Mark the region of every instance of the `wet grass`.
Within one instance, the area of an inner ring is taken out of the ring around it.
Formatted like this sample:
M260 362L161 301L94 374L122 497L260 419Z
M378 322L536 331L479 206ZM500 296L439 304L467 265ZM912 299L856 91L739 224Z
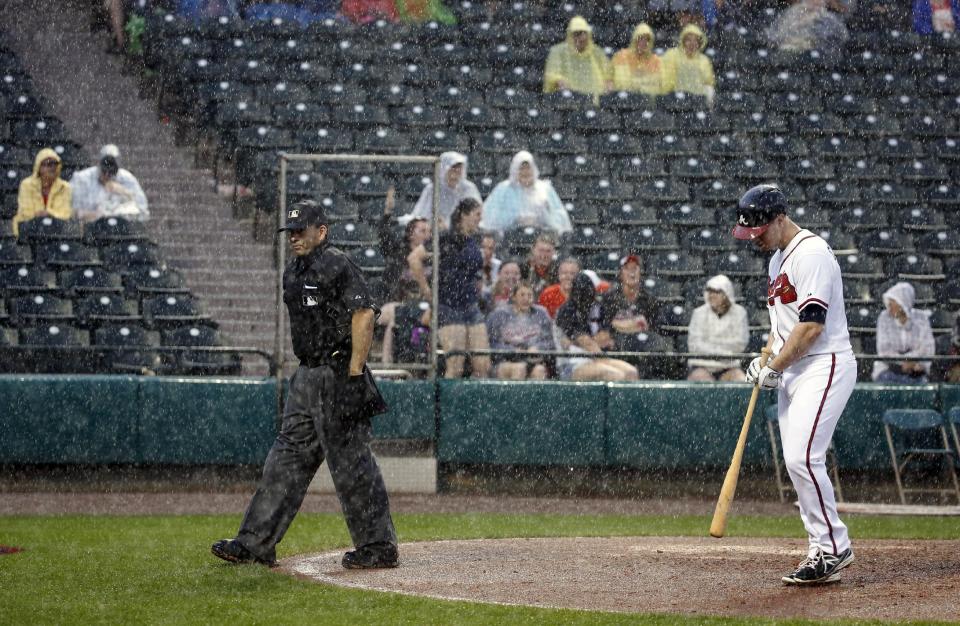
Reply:
M0 624L307 624L496 624L563 623L567 624L794 623L765 620L740 620L606 614L449 602L329 587L280 575L261 567L236 567L221 563L208 554L209 545L217 538L233 535L240 516L94 516L0 517L0 544L24 547L22 553L0 556ZM703 516L584 516L477 514L439 515L397 515L401 541L464 538L641 535L705 535L710 520ZM956 518L850 516L846 518L855 538L956 539L959 528ZM350 544L341 517L331 514L304 514L297 519L280 548L278 556L337 549ZM802 537L802 529L796 516L732 518L728 535Z

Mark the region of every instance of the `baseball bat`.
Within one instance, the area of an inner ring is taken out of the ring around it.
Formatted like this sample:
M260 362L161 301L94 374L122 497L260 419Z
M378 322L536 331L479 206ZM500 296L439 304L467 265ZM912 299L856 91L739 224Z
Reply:
M726 529L729 510L734 497L748 432L760 389L758 384L755 383L733 456L722 486L709 531L711 536L717 538L723 537ZM772 352L766 347L761 350L761 364L765 365Z

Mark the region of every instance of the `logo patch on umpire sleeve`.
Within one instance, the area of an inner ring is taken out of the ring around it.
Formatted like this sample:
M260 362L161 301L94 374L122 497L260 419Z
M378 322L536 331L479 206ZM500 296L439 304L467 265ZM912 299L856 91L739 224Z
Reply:
M311 307L318 306L318 298L313 295L303 295L302 300L302 305L305 307Z

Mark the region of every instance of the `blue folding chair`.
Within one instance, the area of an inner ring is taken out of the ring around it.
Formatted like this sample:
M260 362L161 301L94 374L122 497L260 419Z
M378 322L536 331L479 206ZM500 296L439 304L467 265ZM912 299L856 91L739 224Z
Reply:
M957 456L956 458L960 458L960 435L957 434L960 432L960 406L955 406L947 413L947 420L953 439L955 449Z
M767 407L765 414L767 421L767 430L770 443L778 491L781 502L786 503L786 493L794 490L792 484L789 480L784 480L787 471L780 454L778 405L774 404ZM827 450L826 461L827 468L832 477L836 501L844 502L839 476L837 454L832 440Z
M949 444L944 417L938 412L931 409L889 409L884 412L882 419L890 453L898 491L902 504L906 504L906 493L934 493L940 496L952 495L960 504L960 490L954 465L955 455ZM903 484L903 473L911 462L930 457L940 457L945 463L947 473L952 481L953 488L937 487L913 487L905 488ZM920 447L914 444L925 435L930 439L931 446ZM895 434L907 440L899 449L895 442ZM942 447L936 447L937 434L942 442Z

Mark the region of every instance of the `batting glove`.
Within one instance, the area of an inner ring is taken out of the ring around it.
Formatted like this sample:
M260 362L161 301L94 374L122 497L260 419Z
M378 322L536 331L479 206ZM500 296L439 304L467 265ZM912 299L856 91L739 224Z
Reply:
M747 370L745 380L749 383L755 384L764 389L774 389L778 387L783 373L770 367L761 365L761 358L757 356L750 364Z

